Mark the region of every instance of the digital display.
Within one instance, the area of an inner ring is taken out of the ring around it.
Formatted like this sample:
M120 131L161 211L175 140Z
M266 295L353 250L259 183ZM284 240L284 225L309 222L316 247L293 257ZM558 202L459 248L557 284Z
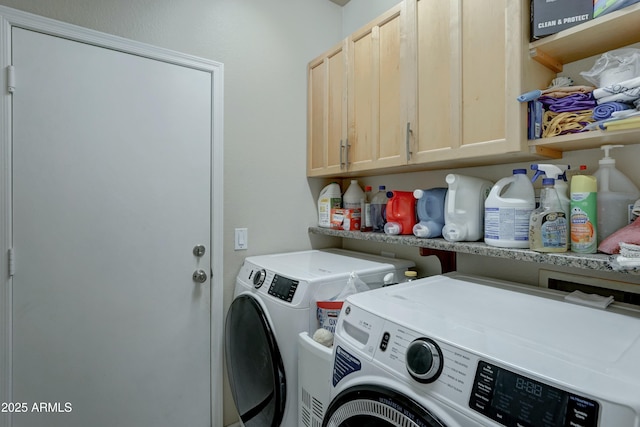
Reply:
M469 405L473 409L505 426L532 427L567 427L572 426L597 427L598 421L599 404L593 400L570 393L485 362L479 361Z
M291 303L299 282L279 275L275 275L271 285L269 289L269 294L277 297Z

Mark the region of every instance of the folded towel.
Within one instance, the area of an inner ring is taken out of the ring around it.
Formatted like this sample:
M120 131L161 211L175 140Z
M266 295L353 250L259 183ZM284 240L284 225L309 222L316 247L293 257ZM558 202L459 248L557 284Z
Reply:
M633 88L631 88L626 91L614 94L598 99L596 103L601 104L608 102L625 102L632 103L639 99L640 99L640 86Z
M614 84L608 85L604 87L598 88L593 91L593 95L595 99L599 99L610 96L616 94L625 92L634 88L640 87L640 76Z
M629 243L621 242L620 245L620 255L627 258L640 258L640 245L631 244Z
M617 266L623 269L628 269L640 267L640 258L635 258L625 257L621 255L617 255L615 259Z
M604 309L614 301L614 297L612 296L605 297L600 295L594 294L587 294L578 290L576 290L569 294L564 297L565 301L588 306Z
M634 108L629 104L621 102L608 102L597 105L593 110L593 118L596 120L603 120L611 117L613 112L627 110Z
M591 93L575 93L562 98L555 98L544 96L540 97L539 101L545 105L547 110L555 112L570 112L594 109L597 104Z

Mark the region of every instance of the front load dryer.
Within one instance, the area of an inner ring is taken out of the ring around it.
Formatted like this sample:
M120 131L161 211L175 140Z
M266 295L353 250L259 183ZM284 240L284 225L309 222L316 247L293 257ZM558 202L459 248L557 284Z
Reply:
M225 327L225 351L227 371L234 401L242 422L245 427L260 427L271 426L296 427L298 418L297 375L297 346L299 332L314 332L318 327L316 316L316 302L337 296L345 287L352 272L372 287L380 286L388 273L395 273L398 278L403 276L404 270L415 265L412 261L383 257L338 249L327 249L248 257L244 262L237 277L233 301L226 316Z
M387 426L420 427L492 427L511 426L534 427L605 427L640 426L640 315L637 309L615 303L606 310L568 302L560 292L451 273L350 296L343 305L336 329L329 405L323 420L323 427Z

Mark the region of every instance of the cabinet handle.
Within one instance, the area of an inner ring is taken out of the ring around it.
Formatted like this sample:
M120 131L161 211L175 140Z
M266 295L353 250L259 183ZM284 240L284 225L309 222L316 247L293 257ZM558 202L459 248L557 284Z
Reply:
M349 144L348 137L345 142L345 167L348 168L349 166L349 148L351 145Z
M406 133L406 141L405 139L406 146L406 150L407 162L411 160L412 153L410 149L410 135L412 132L410 125L410 122L407 122Z
M343 140L340 140L340 169L343 169L344 165L343 156L344 158L344 147Z

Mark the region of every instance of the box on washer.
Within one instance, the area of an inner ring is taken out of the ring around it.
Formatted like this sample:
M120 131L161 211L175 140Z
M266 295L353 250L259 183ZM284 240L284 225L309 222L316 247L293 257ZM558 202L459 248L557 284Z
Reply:
M593 13L593 0L531 0L531 40L536 40L582 23L592 19Z

